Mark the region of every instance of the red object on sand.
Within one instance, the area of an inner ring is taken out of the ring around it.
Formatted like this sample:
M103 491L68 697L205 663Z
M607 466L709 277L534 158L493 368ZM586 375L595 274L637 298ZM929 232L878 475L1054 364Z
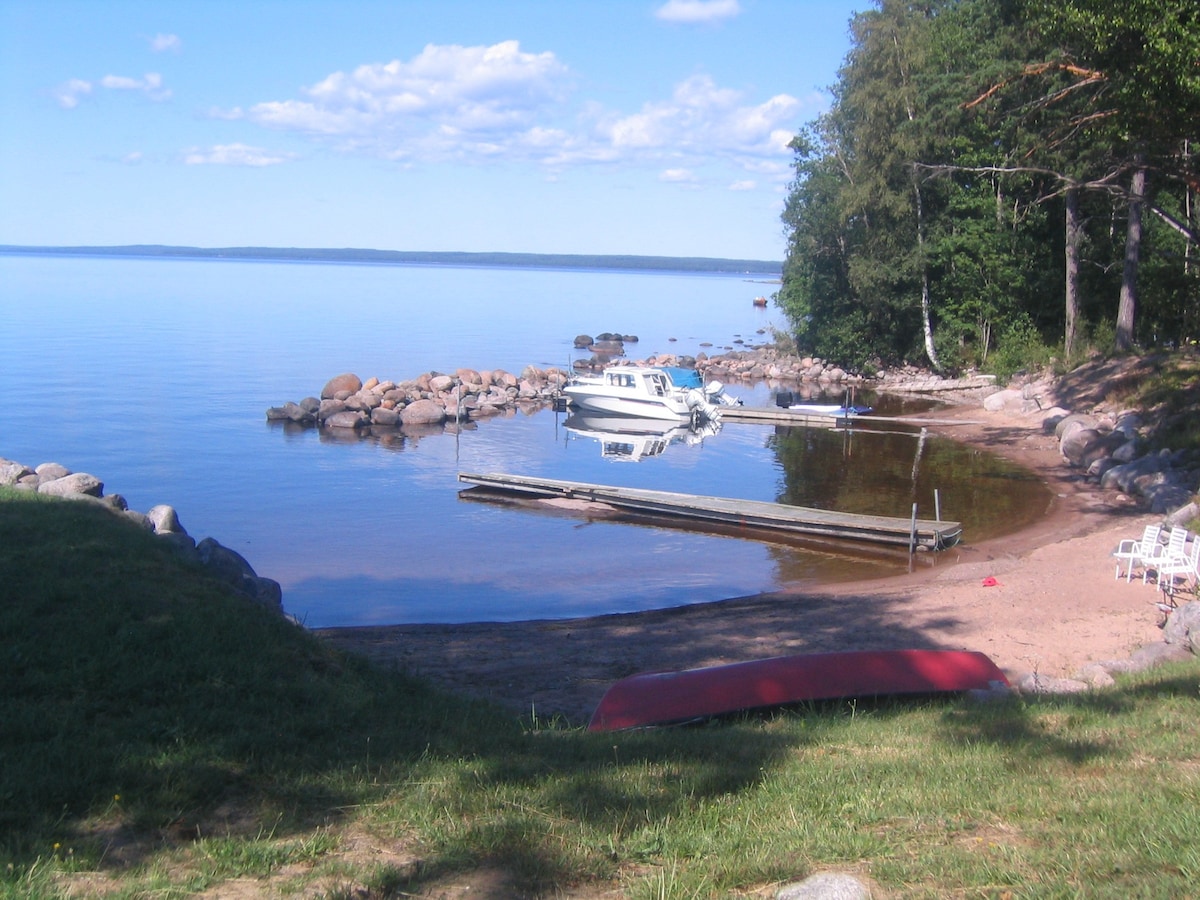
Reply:
M588 726L588 731L604 731L681 722L723 714L805 701L857 697L954 692L992 688L995 681L1007 686L1008 679L989 657L976 651L893 650L889 651L854 651L779 657L689 670L635 675L614 683L602 698Z

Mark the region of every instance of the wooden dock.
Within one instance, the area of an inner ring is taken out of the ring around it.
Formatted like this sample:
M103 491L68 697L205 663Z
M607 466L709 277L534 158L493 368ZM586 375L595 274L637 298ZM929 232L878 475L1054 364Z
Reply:
M976 420L943 419L918 416L880 416L869 414L856 414L848 417L842 416L820 415L787 409L738 406L723 406L718 409L720 421L726 423L793 425L829 428L841 428L852 427L858 423L882 423L923 427L983 424Z
M458 480L489 490L543 498L562 498L595 502L648 515L683 518L729 526L903 546L913 549L941 550L953 545L962 537L962 523L954 522L851 514L761 501L714 497L496 473L486 474L459 473Z

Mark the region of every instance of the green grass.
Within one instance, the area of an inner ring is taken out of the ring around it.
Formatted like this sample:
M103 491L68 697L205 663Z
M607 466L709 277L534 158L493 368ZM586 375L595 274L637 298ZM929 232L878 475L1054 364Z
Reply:
M0 489L0 897L56 897L73 891L117 897L182 897L250 881L264 896L399 897L468 882L482 870L500 871L513 896L622 894L633 899L769 896L772 885L828 868L856 872L888 897L1181 897L1193 894L1200 875L1200 664L1190 663L1122 680L1116 688L1081 697L971 705L965 701L823 705L689 728L602 735L515 719L485 705L440 694L421 682L333 652L297 627L234 596L150 535L89 503L42 500Z

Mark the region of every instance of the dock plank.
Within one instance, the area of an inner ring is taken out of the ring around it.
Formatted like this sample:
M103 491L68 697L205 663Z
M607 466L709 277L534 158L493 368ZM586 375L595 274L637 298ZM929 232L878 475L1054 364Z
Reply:
M847 513L761 501L716 497L497 473L483 474L459 473L458 480L492 490L542 497L558 497L591 501L653 515L681 517L743 527L908 546L913 540L914 522L910 519ZM915 546L931 550L941 550L958 542L962 532L962 523L917 519L915 523Z

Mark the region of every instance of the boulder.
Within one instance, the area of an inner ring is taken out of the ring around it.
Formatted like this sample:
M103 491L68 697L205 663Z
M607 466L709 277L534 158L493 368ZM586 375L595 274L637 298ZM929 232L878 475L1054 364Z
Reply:
M393 408L388 408L380 407L373 410L370 415L371 424L376 426L391 427L397 427L400 423L400 413Z
M71 474L71 470L60 464L52 462L39 464L34 471L41 482L61 479Z
M329 380L321 392L320 399L331 399L341 392L353 394L362 389L363 385L358 376L351 373L345 373Z
M366 426L370 423L367 415L361 411L346 409L337 412L325 419L325 425L329 428L349 430L355 430Z
M775 895L776 900L871 900L871 892L865 884L855 877L847 873L825 872L813 875L801 881L785 885L778 890Z
M186 530L181 524L175 509L168 505L156 505L146 512L146 516L156 534L186 534Z
M236 587L245 590L244 581L249 580L253 583L258 576L248 562L241 555L211 538L205 538L196 545L197 554L201 563L215 576ZM257 584L250 589L257 595Z
M400 414L401 422L405 425L440 424L446 420L446 412L444 407L432 400L422 399L409 404Z
M33 473L24 465L7 460L0 459L0 485L11 486L18 484L21 479Z
M1182 605L1170 613L1163 628L1164 643L1186 649L1193 654L1200 655L1200 602L1192 601Z
M444 375L435 375L430 378L429 385L430 390L436 392L443 392L451 390L455 385L455 380L453 376Z
M95 477L85 473L75 473L66 476L40 482L37 489L38 494L65 497L81 495L99 498L103 492L103 483Z

